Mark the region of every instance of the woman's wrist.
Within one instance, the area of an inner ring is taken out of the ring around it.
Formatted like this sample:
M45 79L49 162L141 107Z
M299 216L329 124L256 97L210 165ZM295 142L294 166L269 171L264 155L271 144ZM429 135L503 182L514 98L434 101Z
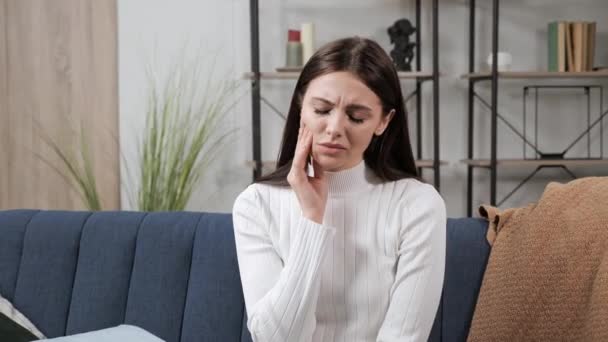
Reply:
M304 217L318 224L322 224L323 220L323 215L318 213L306 213L305 212Z

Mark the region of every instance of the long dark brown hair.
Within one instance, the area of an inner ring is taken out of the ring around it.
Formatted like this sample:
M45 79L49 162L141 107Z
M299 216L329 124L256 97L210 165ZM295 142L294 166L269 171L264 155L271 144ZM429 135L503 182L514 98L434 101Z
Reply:
M357 37L351 37L330 42L319 49L304 66L295 87L286 121L276 167L274 171L257 179L255 182L284 186L289 186L286 178L290 170L295 151L300 123L300 118L303 98L308 86L313 79L331 72L348 71L357 77L381 99L383 115L387 115L394 108L395 113L388 126L381 136L374 135L364 154L365 162L381 180L390 181L406 178L418 177L417 171L410 143L406 111L397 72L391 60L384 50L373 40Z

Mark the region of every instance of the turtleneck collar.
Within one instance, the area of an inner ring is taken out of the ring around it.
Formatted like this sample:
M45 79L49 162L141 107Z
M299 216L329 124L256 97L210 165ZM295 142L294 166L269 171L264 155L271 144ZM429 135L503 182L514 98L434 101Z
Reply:
M351 168L333 172L325 171L325 175L328 185L328 190L329 196L338 196L358 192L367 189L372 185L373 177L373 170L366 166L365 161L363 160L358 164Z

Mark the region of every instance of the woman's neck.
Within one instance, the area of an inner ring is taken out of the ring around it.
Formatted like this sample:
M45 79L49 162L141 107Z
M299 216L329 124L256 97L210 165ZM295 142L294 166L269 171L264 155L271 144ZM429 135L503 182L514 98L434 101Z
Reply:
M358 164L350 168L337 171L326 171L324 172L328 185L328 191L330 196L340 196L358 192L367 189L372 183L373 172L366 165L364 160L361 160Z

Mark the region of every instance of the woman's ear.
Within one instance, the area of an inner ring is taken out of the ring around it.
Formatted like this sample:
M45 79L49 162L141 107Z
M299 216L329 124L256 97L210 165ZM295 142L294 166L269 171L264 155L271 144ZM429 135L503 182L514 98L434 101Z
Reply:
M395 109L392 109L387 115L383 116L381 122L376 131L375 134L379 136L382 135L388 126L388 125L394 116L395 112Z

